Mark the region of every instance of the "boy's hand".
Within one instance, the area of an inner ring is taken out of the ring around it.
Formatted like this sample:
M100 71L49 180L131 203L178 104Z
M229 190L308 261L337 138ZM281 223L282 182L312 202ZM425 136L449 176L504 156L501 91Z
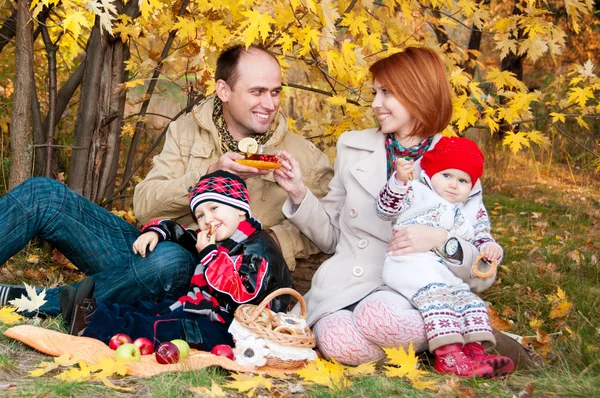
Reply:
M216 235L215 231L212 231L213 227L212 228L212 224L208 230L206 230L198 232L197 237L197 241L196 248L198 252L200 252L209 245L211 244L215 244L216 242Z
M414 160L407 161L406 159L402 158L396 158L396 180L400 183L404 184L408 181L413 179L414 168L413 166Z
M133 252L136 254L140 254L145 259L147 251L152 252L156 246L159 240L159 234L153 231L148 231L139 236L136 240L133 245Z
M484 257L487 261L491 262L499 260L501 255L502 255L502 250L500 246L497 244L492 242L487 244L486 244L483 250Z

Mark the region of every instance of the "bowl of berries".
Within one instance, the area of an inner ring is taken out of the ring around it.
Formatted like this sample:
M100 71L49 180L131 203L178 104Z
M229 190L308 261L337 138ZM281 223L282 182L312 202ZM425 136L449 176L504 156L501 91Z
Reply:
M245 159L239 159L235 161L246 166L254 167L260 170L269 170L281 167L281 163L276 155L269 153L268 148L258 144L252 137L246 137L238 142L238 147L241 152L245 153L246 157Z

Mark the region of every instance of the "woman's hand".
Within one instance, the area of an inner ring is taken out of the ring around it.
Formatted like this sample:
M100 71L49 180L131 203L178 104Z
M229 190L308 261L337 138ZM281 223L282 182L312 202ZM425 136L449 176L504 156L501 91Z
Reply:
M394 234L388 246L388 251L395 255L400 255L412 253L426 252L434 248L442 246L445 242L448 236L448 232L442 228L420 225L413 225L406 227L394 228Z
M307 193L307 189L302 180L302 175L300 167L297 161L286 151L281 151L278 155L282 167L274 170L273 174L276 181L280 187L286 191L295 205L300 204L304 199Z
M211 228L203 231L198 232L197 236L197 240L196 247L197 251L200 252L208 246L208 245L217 243L216 242L216 234L214 231L212 234L209 232L212 227L211 225Z
M148 231L140 235L136 240L133 245L133 252L136 254L140 254L145 259L147 251L152 252L156 246L159 240L159 234L153 231Z

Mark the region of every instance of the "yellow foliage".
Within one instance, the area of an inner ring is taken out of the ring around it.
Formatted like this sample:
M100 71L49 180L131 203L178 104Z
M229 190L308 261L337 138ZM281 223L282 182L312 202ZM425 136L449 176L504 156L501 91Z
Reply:
M223 385L223 387L236 390L241 393L246 393L249 397L253 396L257 388L265 388L270 391L272 386L269 380L263 377L263 375L249 375L237 373L230 376L235 380Z
M330 362L322 359L318 359L312 362L311 362L304 368L297 371L296 372L306 383L323 385L335 390L340 390L348 387L352 384L346 373L346 367L333 360Z
M0 308L0 322L7 325L13 325L19 322L23 319L23 317L15 312L17 308L7 306Z
M220 386L212 380L212 384L210 390L206 387L189 387L189 391L198 396L209 398L222 398L226 397L226 393L222 390Z
M552 319L565 317L571 309L573 305L568 300L568 298L564 290L558 287L556 293L545 296L550 303L551 307L550 318Z
M383 348L384 351L390 364L395 365L395 367L385 366L387 377L406 377L411 380L419 378L421 372L418 370L418 359L411 342L407 352L401 346L397 348Z

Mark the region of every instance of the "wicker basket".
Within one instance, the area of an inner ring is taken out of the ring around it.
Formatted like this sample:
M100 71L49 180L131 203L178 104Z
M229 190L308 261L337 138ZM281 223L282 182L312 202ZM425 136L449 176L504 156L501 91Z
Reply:
M306 304L302 296L296 291L290 288L281 288L268 295L259 305L245 304L238 307L235 312L234 317L239 324L259 337L281 345L290 347L311 349L316 346L315 336L307 326L299 333L290 329L284 325L278 325L277 322L278 315L266 308L269 302L274 298L281 295L288 294L294 296L298 301L300 305L300 316L304 321L306 318ZM266 356L267 362L266 366L284 369L295 369L303 367L307 361L301 360L283 360L276 357Z

